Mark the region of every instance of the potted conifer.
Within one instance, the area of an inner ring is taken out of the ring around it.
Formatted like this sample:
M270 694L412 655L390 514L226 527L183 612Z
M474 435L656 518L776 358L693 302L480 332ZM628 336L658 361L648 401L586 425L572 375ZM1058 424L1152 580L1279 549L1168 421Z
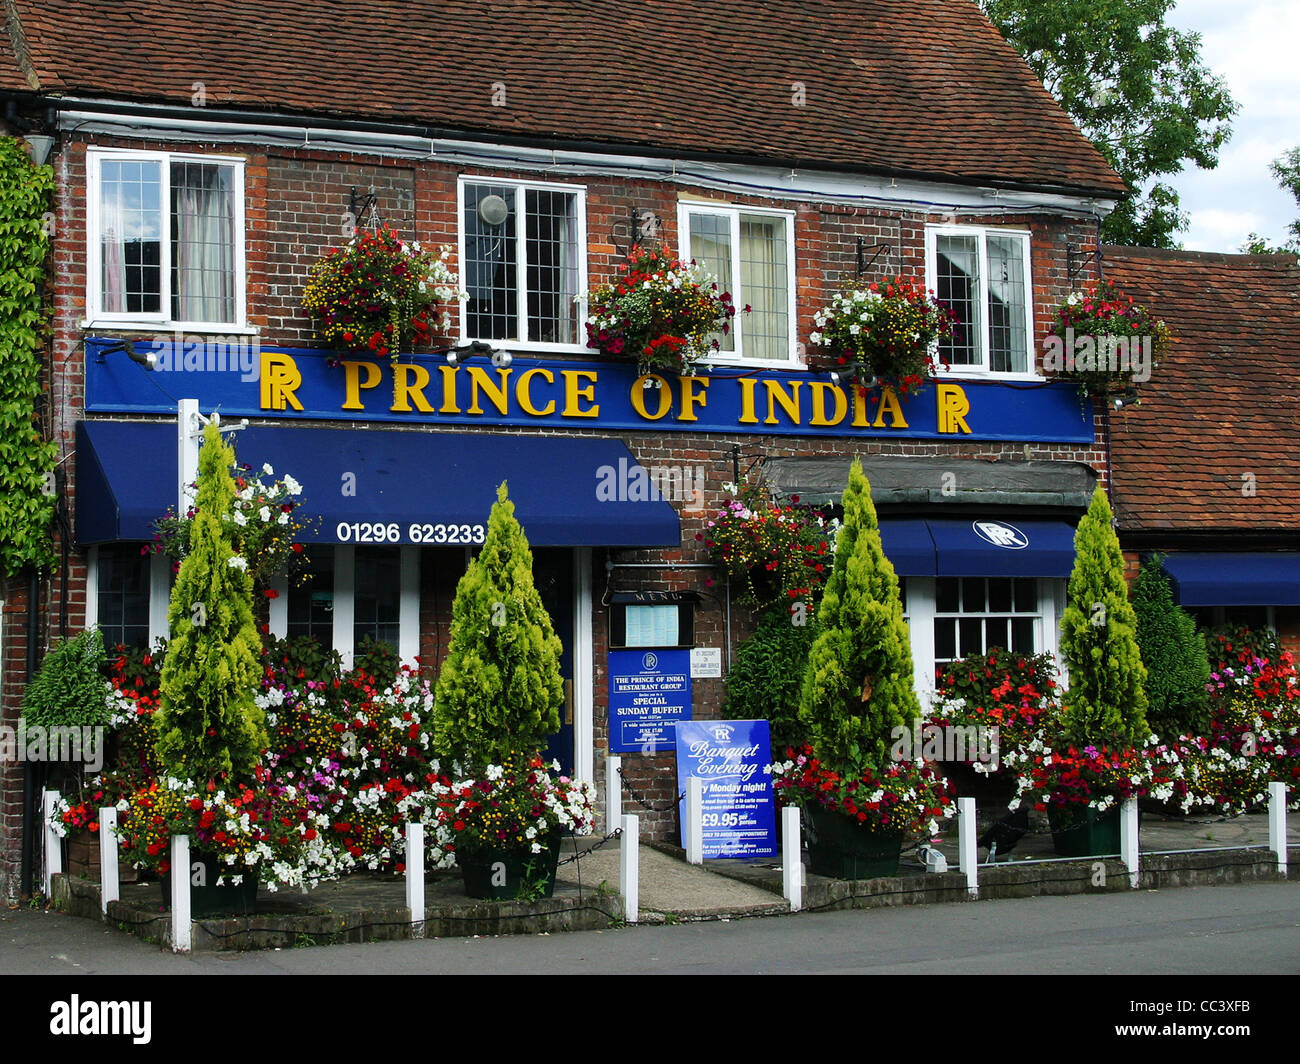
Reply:
M230 516L234 510L235 488L231 473L235 461L234 450L221 438L216 414L206 425L199 460L196 506L187 552L171 595L168 620L171 638L160 676L155 751L168 791L182 791L181 782L212 792L228 789L235 791L254 780L267 739L263 713L254 700L261 674L261 646L253 615L252 586L247 560L232 548ZM241 868L235 871L202 850L202 837L195 837L194 860L204 865L204 892L192 896L195 915L251 906L258 879ZM223 890L218 878L232 872L241 876L243 884Z
M818 611L819 632L809 654L800 697L799 718L811 740L800 753L771 768L782 803L802 805L807 817L810 869L816 874L855 879L896 873L905 835L920 830L937 831L937 818L951 814L950 792L931 767L909 757L894 758L898 736L909 732L921 712L914 690L909 633L903 617L897 575L883 551L877 518L861 463L854 460L843 500L844 517L836 542L834 565Z
M490 513L483 550L470 563L456 590L448 652L435 687L435 751L458 767L455 781L447 780L438 811L438 841L443 849L454 853L470 897L513 898L523 894L551 896L562 835L568 829L591 830L591 795L588 787L552 774L539 755L549 737L559 731L564 692L560 663L562 648L533 579L531 550L503 483Z
M1069 682L1043 780L1057 852L1069 856L1087 856L1119 852L1119 802L1136 794L1146 772L1141 751L1150 736L1147 720L1146 672L1137 646L1135 613L1129 601L1123 559L1105 491L1098 484L1087 514L1082 518L1075 535L1076 562L1069 582L1067 603L1061 625L1060 651L1068 670Z

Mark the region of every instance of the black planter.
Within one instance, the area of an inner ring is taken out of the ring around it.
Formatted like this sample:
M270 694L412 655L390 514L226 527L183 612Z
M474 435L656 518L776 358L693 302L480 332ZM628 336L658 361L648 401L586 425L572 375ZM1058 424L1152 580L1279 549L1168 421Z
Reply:
M864 879L894 876L898 871L904 835L902 831L877 830L874 825L865 824L846 814L813 807L805 810L805 819L809 858L809 871L817 875L841 879Z
M217 879L222 873L239 875L238 867L223 864L212 854L190 852L191 875L201 878L202 884L191 883L191 917L209 917L231 915L247 915L254 912L259 885L255 871L246 867L242 869L243 883L217 886ZM161 875L161 888L164 907L171 908L171 869ZM201 877L195 866L202 866Z
M549 898L553 896L562 837L556 835L540 854L515 850L483 850L473 853L457 853L457 864L461 869L466 895L471 898L493 900L512 900L534 897Z

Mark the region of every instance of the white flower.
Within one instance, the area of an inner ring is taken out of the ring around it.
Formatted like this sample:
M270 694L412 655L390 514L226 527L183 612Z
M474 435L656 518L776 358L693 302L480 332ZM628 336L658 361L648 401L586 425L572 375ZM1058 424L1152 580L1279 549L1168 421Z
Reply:
M247 519L241 511L236 510L233 515L233 521L238 525L243 526L247 526Z
M290 495L297 495L301 494L301 485L293 477L286 475L283 479L283 483L286 493Z
M264 463L262 470L263 474L270 476L274 476L274 471L269 463Z
M248 561L244 558L239 556L235 556L230 558L228 563L229 567L241 570L246 571L248 567Z
M266 506L262 506L259 510L259 517L264 522L268 522L270 519L270 509Z
M859 335L861 332L861 326L858 324L854 324L849 326L849 330L852 335Z
M289 522L289 514L283 511L279 513L277 520L277 524L282 525L287 525Z

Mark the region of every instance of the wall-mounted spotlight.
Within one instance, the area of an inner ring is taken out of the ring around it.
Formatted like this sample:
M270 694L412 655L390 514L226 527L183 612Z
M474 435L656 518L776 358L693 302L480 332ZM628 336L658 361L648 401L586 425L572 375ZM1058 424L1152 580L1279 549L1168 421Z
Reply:
M154 370L158 359L153 351L141 352L136 350L133 340L123 340L97 348L98 350L97 363L105 363L106 355L124 351L131 360L143 366L150 371Z
M513 360L513 355L509 352L496 348L490 343L483 341L472 341L443 351L449 365L456 366L463 360L481 355L489 357L493 366L499 368L510 366Z
M1115 396L1112 399L1114 409L1118 410L1131 405L1135 406L1140 404L1140 400L1136 391L1128 391Z

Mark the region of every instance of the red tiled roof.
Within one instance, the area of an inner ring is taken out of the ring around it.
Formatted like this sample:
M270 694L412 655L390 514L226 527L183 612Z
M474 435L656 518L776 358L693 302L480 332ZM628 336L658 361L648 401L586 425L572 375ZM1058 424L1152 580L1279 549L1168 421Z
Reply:
M1103 247L1105 275L1164 319L1173 334L1169 351L1139 392L1141 402L1111 415L1113 504L1121 529L1188 531L1211 529L1300 530L1300 336L1300 268L1294 255L1230 255L1113 247Z
M208 106L399 122L500 137L552 139L686 156L714 155L988 184L1020 185L1117 197L1124 185L970 0L708 0L650 0L634 5L598 0L276 0L191 0L183 5L136 0L4 0L20 21L41 93L190 104L194 81L204 82ZM0 56L0 89L22 89L26 83L9 40ZM504 84L505 106L493 106L493 83ZM795 105L800 82L806 103Z

